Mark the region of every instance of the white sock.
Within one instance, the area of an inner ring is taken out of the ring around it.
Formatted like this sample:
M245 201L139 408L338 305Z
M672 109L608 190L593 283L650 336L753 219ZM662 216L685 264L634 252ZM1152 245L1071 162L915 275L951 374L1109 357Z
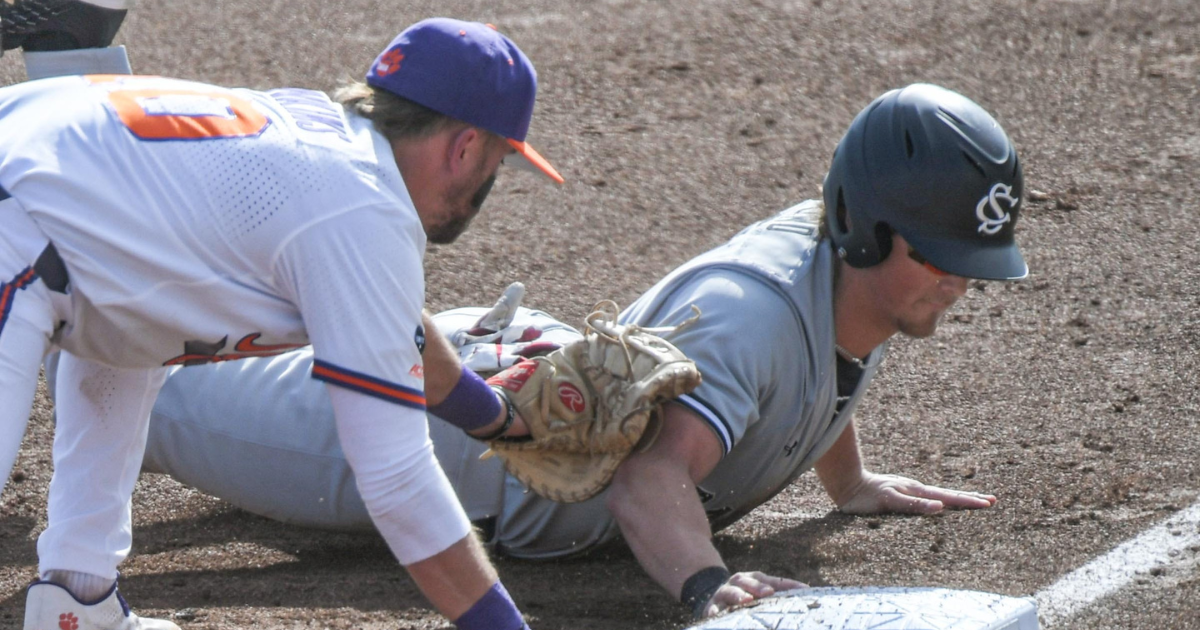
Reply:
M43 580L64 586L79 600L85 604L95 603L109 592L116 580L86 573L60 570L52 570L41 576Z
M33 80L60 76L90 74L132 74L131 68L124 46L111 46L104 48L93 48L59 51L23 52L28 79Z

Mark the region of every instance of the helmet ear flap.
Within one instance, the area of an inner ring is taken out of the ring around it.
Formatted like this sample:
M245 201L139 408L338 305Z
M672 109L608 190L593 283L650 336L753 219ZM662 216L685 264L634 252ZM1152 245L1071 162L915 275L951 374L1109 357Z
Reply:
M837 190L836 205L831 216L834 227L832 231L835 236L834 241L839 256L851 266L857 268L865 268L879 264L890 255L892 230L886 223L877 222L872 226L856 226L852 224L850 214L846 206L842 189Z
M874 235L876 242L876 249L877 257L873 264L878 264L887 259L891 252L892 248L892 237L893 231L890 226L882 222L878 222L874 227Z
M836 227L835 234L848 236L850 230L850 226L848 214L844 199L843 192L839 186L837 193L833 217Z

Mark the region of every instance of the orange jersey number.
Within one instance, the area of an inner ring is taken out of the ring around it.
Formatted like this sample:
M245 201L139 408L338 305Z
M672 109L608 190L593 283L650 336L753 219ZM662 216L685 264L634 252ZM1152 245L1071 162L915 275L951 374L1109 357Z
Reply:
M169 80L113 75L92 75L87 78L93 84L107 88L109 99L114 111L135 136L144 140L192 140L245 137L259 135L269 124L269 119L248 101L231 92L218 89L203 90L203 85L181 82L176 89Z

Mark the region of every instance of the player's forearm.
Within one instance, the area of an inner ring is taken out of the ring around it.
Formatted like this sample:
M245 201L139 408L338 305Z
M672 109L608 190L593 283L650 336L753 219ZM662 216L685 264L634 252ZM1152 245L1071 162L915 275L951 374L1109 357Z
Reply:
M363 500L379 533L434 606L462 630L518 630L526 627L508 593L498 585L494 570L471 532L469 522L449 482L433 455L423 416L416 412L404 412L387 402L331 385L328 391L346 461L351 465Z
M407 566L407 570L422 592L438 611L452 621L464 614L498 579L475 536L471 533L442 552Z
M711 529L694 485L686 471L662 461L635 455L621 465L609 494L608 505L620 525L624 538L645 571L674 598L678 598L684 582L696 572L707 567L725 565L711 541Z
M432 406L442 403L456 385L460 377L460 364L457 353L447 339L439 332L428 311L422 311L422 322L426 335L425 348L422 354L425 373L425 391L427 403Z
M816 462L814 469L827 493L837 506L841 506L855 493L862 481L864 469L854 421L851 421L830 449Z

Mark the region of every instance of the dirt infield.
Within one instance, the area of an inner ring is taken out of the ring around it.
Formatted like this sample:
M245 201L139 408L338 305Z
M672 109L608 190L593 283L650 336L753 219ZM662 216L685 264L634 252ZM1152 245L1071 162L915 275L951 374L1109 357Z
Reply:
M494 23L526 51L538 68L541 89L530 140L569 181L554 189L523 173L501 177L479 220L457 244L431 249L427 264L431 310L490 302L512 279L526 282L528 303L577 322L600 297L627 303L675 265L730 237L740 227L817 193L834 145L856 112L885 89L925 80L962 91L996 115L1021 152L1030 199L1016 232L1032 272L1019 284L976 283L929 341L898 340L858 415L865 456L872 468L1000 496L993 510L925 518L854 518L837 514L810 475L716 539L731 568L792 576L815 585L930 585L1027 595L1196 500L1200 484L1200 408L1195 385L1200 366L1200 261L1196 233L1200 187L1200 4L1193 0L688 0L325 2L266 0L190 3L142 0L119 34L137 71L259 88L294 86L328 89L362 74L373 57L404 25L438 14ZM429 608L378 537L294 529L252 516L162 477L147 475L135 490L135 550L123 567L122 592L141 613L170 616L186 630L249 628L450 628ZM536 630L674 629L686 624L685 612L646 576L626 549L618 546L578 559L546 564L497 559L505 582ZM26 585L36 574L36 537L44 525L52 430L49 405L41 402L0 505L0 627L20 627ZM1071 628L1200 628L1200 572L1141 575L1133 587L1070 620ZM24 79L19 52L0 58L0 82Z

